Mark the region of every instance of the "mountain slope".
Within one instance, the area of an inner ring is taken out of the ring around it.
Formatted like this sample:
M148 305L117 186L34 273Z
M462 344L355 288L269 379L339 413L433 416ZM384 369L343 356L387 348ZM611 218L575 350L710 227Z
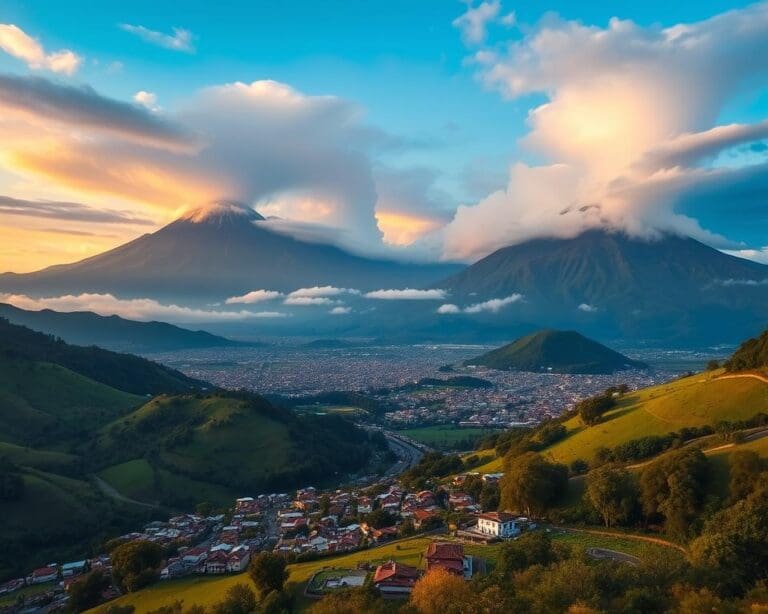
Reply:
M531 321L557 328L575 327L601 337L650 338L727 341L745 337L764 327L768 313L768 266L727 255L690 238L666 235L655 241L635 239L622 234L597 231L588 231L572 239L537 239L498 250L457 274L434 285L451 291L451 302L477 302L521 292L525 299L499 314L520 321Z
M15 324L25 326L34 330L59 337L68 343L87 346L94 345L115 351L136 352L160 352L187 349L252 345L235 341L200 330L194 331L162 322L142 322L125 319L118 316L102 316L92 312L59 312L46 309L38 311L24 310L11 305L0 303L0 316Z
M60 339L9 323L6 319L0 318L0 356L11 360L24 359L32 363L38 362L53 363L98 382L124 392L147 395L148 394L186 392L203 388L206 384L188 377L181 373L154 362L129 354L121 354L95 347L84 347L67 344Z
M647 368L646 364L631 359L574 331L543 330L522 337L511 343L470 360L464 364L485 366L495 369L539 372L548 371L556 373L587 374L603 374L633 368Z
M456 271L458 267L450 265L415 265L360 257L331 245L303 241L270 230L270 223L250 208L232 203L217 203L190 213L152 234L147 234L112 250L72 264L58 265L33 273L0 275L0 290L46 295L83 292L108 292L125 296L173 298L180 297L220 299L242 294L255 289L290 291L301 287L330 285L368 290L386 287L422 286Z

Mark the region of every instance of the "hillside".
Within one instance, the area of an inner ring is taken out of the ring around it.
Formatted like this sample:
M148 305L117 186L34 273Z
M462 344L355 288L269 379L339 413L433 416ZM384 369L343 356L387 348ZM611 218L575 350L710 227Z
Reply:
M53 363L98 382L119 390L134 394L180 393L204 388L206 384L188 377L181 373L154 362L133 355L117 353L95 347L85 347L67 344L60 339L13 324L0 317L0 355L13 360L24 359L33 362L42 362Z
M741 344L731 357L726 361L725 366L726 370L730 372L749 370L765 369L768 365L768 329L756 338L751 338Z
M573 331L544 330L522 337L511 343L465 362L466 365L478 365L500 370L508 370L581 374L604 374L634 368L647 368L646 364L631 359Z
M159 352L212 347L234 347L253 344L247 344L235 341L200 330L189 330L163 322L142 322L125 319L118 316L103 316L90 312L59 312L46 309L38 311L23 310L8 304L0 304L0 316L15 324L25 326L39 332L55 336L71 344L89 346L94 345L115 351L132 352Z
M147 498L179 506L200 503L199 490L179 487L179 478L189 484L206 485L210 493L232 495L286 489L308 483L320 483L335 475L359 470L371 459L373 453L383 454L387 448L382 438L369 435L345 419L334 416L297 415L290 411L275 407L263 398L253 395L223 393L211 395L160 396L130 414L104 427L88 453L94 462L105 469L101 476L109 481L110 474L121 482L133 480L131 490L142 491ZM143 458L148 464L126 464ZM156 475L165 486L157 486ZM137 473L146 477L137 479Z

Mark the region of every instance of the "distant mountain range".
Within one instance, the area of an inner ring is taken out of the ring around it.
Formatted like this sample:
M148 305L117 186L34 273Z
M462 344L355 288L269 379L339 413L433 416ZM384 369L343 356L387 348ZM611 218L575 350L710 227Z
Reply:
M479 365L501 370L510 370L536 372L549 372L565 374L608 374L627 369L647 369L649 365L631 359L613 350L574 331L542 330L520 338L511 343L465 362L468 365Z
M715 342L734 341L761 330L768 321L768 266L722 253L691 238L669 235L650 241L628 237L624 234L594 230L570 239L537 239L498 250L460 272L433 285L450 291L451 303L476 303L492 298L521 294L524 299L499 313L506 322L530 322L557 328L574 328L606 338L659 339L669 342L692 340Z
M125 319L118 316L103 316L90 312L58 312L47 309L38 311L31 311L20 309L11 305L0 303L0 316L15 324L22 325L37 331L56 336L72 344L89 346L94 345L112 350L144 353L217 347L259 346L264 343L246 343L235 341L203 331L193 331L162 322L141 322Z
M125 297L224 299L258 289L290 291L303 287L331 285L362 290L423 286L458 270L456 265L421 265L365 258L331 245L304 241L270 230L270 223L251 208L236 203L220 202L192 212L151 234L147 234L114 249L72 264L57 265L33 273L0 275L0 291L51 295L86 292L112 293Z

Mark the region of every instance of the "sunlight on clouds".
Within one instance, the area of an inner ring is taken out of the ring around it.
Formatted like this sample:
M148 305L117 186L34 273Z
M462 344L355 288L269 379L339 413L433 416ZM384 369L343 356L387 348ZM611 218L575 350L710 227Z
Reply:
M46 53L40 42L27 34L17 26L12 24L0 24L0 48L8 54L25 62L29 68L38 70L43 69L68 75L75 73L82 62L82 58L70 50L62 50L50 53Z
M383 234L384 241L389 244L399 246L408 246L426 234L436 230L442 226L442 221L399 212L392 212L377 210L375 215L379 228Z

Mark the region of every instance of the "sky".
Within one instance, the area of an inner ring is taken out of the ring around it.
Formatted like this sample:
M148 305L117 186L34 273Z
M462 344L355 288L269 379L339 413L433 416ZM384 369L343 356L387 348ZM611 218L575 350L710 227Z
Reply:
M0 9L0 270L22 272L90 256L152 231L189 209L223 197L245 202L264 214L328 236L354 251L407 259L473 261L500 247L538 236L572 236L597 225L651 238L666 230L689 234L725 251L768 262L768 162L768 5L730 2L519 2L387 1L185 2L183 11L171 3L70 1L66 3L4 1Z

